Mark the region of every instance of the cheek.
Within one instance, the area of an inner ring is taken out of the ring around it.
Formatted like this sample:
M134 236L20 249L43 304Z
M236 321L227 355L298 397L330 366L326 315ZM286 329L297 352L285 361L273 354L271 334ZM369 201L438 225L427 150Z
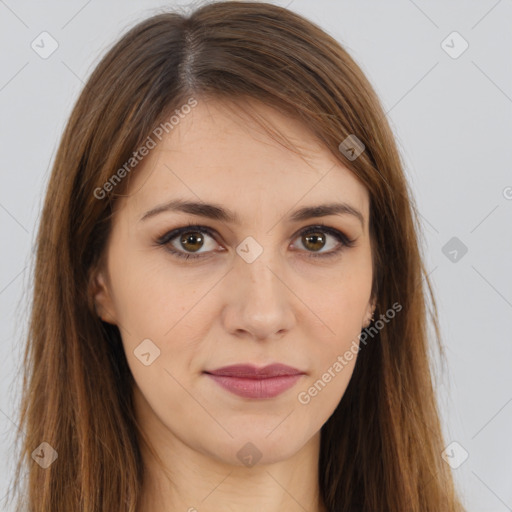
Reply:
M120 329L125 331L131 337L155 337L159 331L157 322L165 323L165 317L159 309L159 300L157 287L158 283L149 278L147 274L133 267L124 269L120 266L112 280L115 293L113 298L116 315Z
M371 288L371 269L348 267L342 270L340 278L336 280L323 281L322 286L314 287L307 297L307 301L312 311L319 319L321 328L318 333L323 340L322 345L330 352L341 349L360 333L370 298Z
M319 293L316 289L314 294L309 296L315 315L322 321L305 323L304 328L311 326L308 332L310 360L314 362L314 371L307 385L314 386L307 389L302 388L307 394L305 400L311 400L329 407L335 407L344 393L349 382L358 356L363 317L367 306L371 289L371 266L369 274L365 274L366 269L362 267L360 272L354 272L345 279L342 275L339 282L330 285L324 289L324 293Z
M201 298L211 286L205 287L197 278L192 280L189 273L172 266L165 257L151 257L144 251L121 252L111 251L110 271L114 307L127 359L133 374L140 387L151 393L162 393L161 385L164 381L169 389L174 389L173 394L180 396L179 386L175 389L171 375L167 374L166 370L181 382L188 379L192 360L200 342L205 337L208 323L205 319L214 316L211 312L206 312ZM143 363L153 361L147 367Z
M109 262L112 290L113 303L120 328L126 332L129 337L144 338L160 338L162 334L169 330L185 312L187 299L186 294L190 294L190 286L183 286L178 273L170 274L170 265L165 266L165 258L160 258L159 262L153 257L149 257L147 250L131 251L120 251L124 241L120 239L111 252ZM130 247L129 243L124 246Z
M358 355L360 346L359 337L361 330L359 310L355 313L350 307L353 303L352 300L339 298L338 302L332 300L331 305L332 310L330 315L324 315L326 324L334 331L334 335L326 329L322 328L322 332L327 333L321 336L310 335L313 342L309 343L308 349L310 360L314 362L311 374L298 391L297 398L298 403L303 407L305 416L322 418L324 423L334 411L345 393L353 373Z

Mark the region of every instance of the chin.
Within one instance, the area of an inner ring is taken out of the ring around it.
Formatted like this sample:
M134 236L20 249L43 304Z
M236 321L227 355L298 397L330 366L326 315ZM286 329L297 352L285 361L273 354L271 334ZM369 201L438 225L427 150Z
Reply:
M289 459L303 448L307 442L313 440L304 432L302 436L297 426L289 425L289 428L280 431L279 421L273 420L273 427L269 429L254 422L251 427L235 431L233 426L227 428L233 437L226 435L219 437L218 435L207 441L208 445L207 450L212 456L226 464L251 467L257 464L262 465L271 464Z

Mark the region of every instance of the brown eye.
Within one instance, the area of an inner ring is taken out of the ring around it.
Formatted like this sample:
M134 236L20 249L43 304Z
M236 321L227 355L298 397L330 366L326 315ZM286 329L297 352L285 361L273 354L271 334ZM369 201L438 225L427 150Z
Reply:
M205 258L211 256L219 246L215 241L215 234L213 230L204 226L189 225L169 232L157 239L157 244L165 246L169 252L178 257L186 259ZM346 248L353 247L355 240L351 240L343 233L336 229L321 225L305 228L295 239L301 239L301 252L306 252L309 257L319 257L328 258L336 255ZM208 248L208 238L212 245Z
M323 257L327 258L338 254L345 248L349 248L354 246L355 240L351 240L343 233L336 229L321 225L310 227L305 229L298 235L301 239L301 243L310 257ZM329 237L335 241L329 243ZM321 250L327 247L328 250Z
M201 258L209 256L209 253L213 252L219 246L215 242L214 232L209 228L201 226L190 225L177 229L165 234L157 240L157 243L164 246L174 255L181 258L188 259ZM208 247L208 239L210 239L211 247ZM207 250L202 250L204 248Z
M188 251L196 252L198 250L203 246L204 242L204 238L200 232L189 232L181 235L179 242L184 249Z
M315 252L320 250L324 247L326 243L326 238L324 233L318 232L314 232L303 235L303 243L305 247Z

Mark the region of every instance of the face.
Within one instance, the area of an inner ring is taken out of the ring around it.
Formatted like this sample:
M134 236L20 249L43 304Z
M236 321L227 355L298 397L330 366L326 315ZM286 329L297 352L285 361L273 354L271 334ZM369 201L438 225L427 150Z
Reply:
M129 193L117 203L104 265L97 273L95 299L100 316L120 329L127 360L136 383L137 415L167 447L177 443L225 463L241 465L245 456L253 451L264 464L289 458L308 443L332 414L344 394L355 365L359 334L371 315L372 260L368 227L369 199L366 188L313 137L306 126L257 103L254 108L302 150L302 156L280 145L252 120L236 114L218 101L198 99L198 104L156 145L130 177ZM221 369L242 364L258 369L278 363L287 367L270 367L264 375L249 375L251 368ZM324 216L307 208L328 205L344 205ZM204 206L183 206L187 202Z

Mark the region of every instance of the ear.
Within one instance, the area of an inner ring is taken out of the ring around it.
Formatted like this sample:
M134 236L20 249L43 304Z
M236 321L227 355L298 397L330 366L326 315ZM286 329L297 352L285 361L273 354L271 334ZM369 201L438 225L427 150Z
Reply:
M91 275L90 284L90 293L96 313L101 319L103 321L117 326L117 317L116 319L114 304L112 299L111 286L105 269L101 268L93 271Z
M365 314L364 319L363 327L365 328L369 326L371 322L371 319L375 310L376 306L376 298L372 297L370 301L368 303Z

